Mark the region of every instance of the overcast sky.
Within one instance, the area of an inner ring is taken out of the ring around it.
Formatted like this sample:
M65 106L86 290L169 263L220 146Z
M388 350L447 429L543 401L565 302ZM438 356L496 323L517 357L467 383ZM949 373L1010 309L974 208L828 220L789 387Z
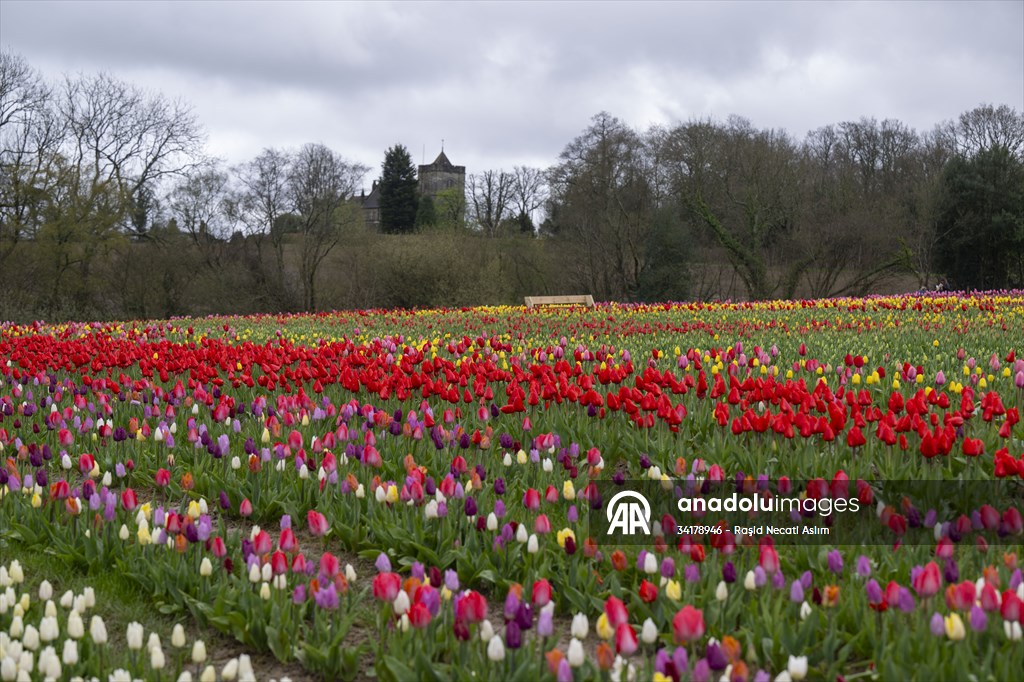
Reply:
M249 159L266 146L296 147L306 142L323 142L350 159L369 165L377 175L387 146L405 143L417 163L436 157L443 137L448 157L471 172L520 164L548 166L598 111L605 110L638 128L702 117L747 116L756 126L784 128L799 138L821 125L868 116L899 119L922 131L985 102L1024 110L1024 1L989 2L615 2L515 3L199 2L60 2L0 0L0 42L50 77L66 72L106 70L125 80L190 101L208 133L208 151L233 163Z

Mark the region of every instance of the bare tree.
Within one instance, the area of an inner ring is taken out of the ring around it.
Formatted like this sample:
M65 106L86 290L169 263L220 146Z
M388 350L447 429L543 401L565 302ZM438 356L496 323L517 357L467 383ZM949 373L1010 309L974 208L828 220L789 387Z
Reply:
M167 197L166 206L178 225L200 250L208 267L220 266L220 245L230 234L233 215L228 194L228 174L215 163L193 169L174 184Z
M501 170L487 170L480 174L470 175L468 179L472 223L485 235L489 237L498 236L502 223L507 217L512 193L512 175Z
M590 126L562 151L559 164L550 170L552 226L567 252L566 268L579 285L603 299L636 300L639 294L642 276L648 266L648 245L656 203L652 149L639 134L608 113L602 112L594 117Z
M1024 114L1006 105L995 107L990 104L983 104L970 111L962 113L955 122L949 121L939 125L937 129L948 145L955 153L969 157L998 145L1006 147L1011 153L1019 158L1024 157Z
M38 72L31 68L23 58L5 50L0 52L0 266L4 263L24 236L33 237L41 224L43 211L56 179L55 164L59 160L58 153L63 140L65 128L53 105L52 91Z
M547 186L544 172L540 169L526 166L516 166L511 173L511 184L509 202L515 219L519 225L520 232L533 235L535 231L535 226L534 213L543 206L547 198Z
M359 220L358 209L349 202L364 175L369 169L362 165L349 162L322 144L311 144L304 146L296 155L289 174L287 186L291 207L299 217L299 229L302 239L300 254L300 274L303 292L303 309L316 311L316 277L320 264L339 243L344 225Z

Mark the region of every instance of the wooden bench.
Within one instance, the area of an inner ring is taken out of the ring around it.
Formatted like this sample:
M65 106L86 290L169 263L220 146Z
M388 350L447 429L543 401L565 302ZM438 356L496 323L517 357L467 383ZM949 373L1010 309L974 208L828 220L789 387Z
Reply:
M562 295L560 296L527 296L524 300L527 308L532 308L540 306L581 305L593 308L595 303L592 295Z

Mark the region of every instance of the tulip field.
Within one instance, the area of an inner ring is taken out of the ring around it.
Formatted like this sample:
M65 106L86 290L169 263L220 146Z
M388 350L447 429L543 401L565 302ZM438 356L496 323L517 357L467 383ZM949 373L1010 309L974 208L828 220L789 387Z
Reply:
M1018 680L1024 678L1024 520L1024 291L765 302L369 311L136 322L0 325L0 680L620 680L761 682L795 680ZM643 480L670 490L680 482L735 481L738 487L765 479L808 480L804 496L855 497L868 508L873 542L784 542L769 536L678 532L679 518L658 518L648 544L615 543L590 533L590 515L602 509L598 486ZM990 498L949 493L926 502L887 498L877 481L938 481L945 491L1000 484Z

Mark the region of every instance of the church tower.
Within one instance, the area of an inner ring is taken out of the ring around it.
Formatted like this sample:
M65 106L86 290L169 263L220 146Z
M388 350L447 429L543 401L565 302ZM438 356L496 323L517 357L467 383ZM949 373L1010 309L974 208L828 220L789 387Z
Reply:
M418 165L418 174L419 190L422 195L428 195L435 199L439 192L453 187L464 193L465 188L465 166L456 166L451 163L442 149L440 153L431 165Z

